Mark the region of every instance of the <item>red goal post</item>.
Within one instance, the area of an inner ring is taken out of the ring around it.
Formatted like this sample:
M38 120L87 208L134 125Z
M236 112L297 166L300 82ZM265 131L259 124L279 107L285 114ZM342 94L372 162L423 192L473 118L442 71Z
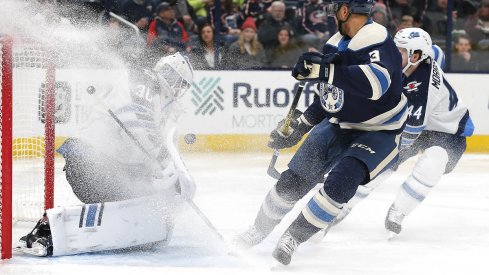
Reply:
M0 76L1 107L0 114L1 150L0 215L0 255L2 259L10 258L12 249L12 230L14 222L25 221L34 221L40 218L44 210L53 207L54 201L54 158L55 136L55 58L54 51L46 47L25 39L19 39L0 35Z

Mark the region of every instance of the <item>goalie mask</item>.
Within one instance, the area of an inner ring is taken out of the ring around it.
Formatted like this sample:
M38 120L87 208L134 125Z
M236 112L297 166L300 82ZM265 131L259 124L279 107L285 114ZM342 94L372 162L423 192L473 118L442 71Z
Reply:
M397 32L394 38L394 41L397 47L406 49L407 53L407 65L403 69L403 73L411 66L417 65L422 61L429 57L433 58L432 41L430 36L427 32L420 28L406 28ZM415 62L411 62L411 57L414 55L415 51L420 51L421 55L419 60Z
M182 97L190 87L193 80L193 69L190 63L188 58L179 53L175 53L175 54L161 58L157 63L153 69L157 76L162 94L165 95L176 98Z

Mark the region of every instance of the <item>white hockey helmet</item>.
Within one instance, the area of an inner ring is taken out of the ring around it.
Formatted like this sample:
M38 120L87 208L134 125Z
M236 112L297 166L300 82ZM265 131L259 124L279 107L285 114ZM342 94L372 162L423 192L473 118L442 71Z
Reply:
M160 87L163 93L172 97L177 98L183 96L185 92L189 89L193 81L193 68L189 61L188 57L184 56L177 52L175 54L163 57L158 61L153 69L156 74L159 81Z
M403 68L403 72L412 65L417 65L422 61L429 57L433 58L432 41L431 37L427 32L420 28L406 28L398 31L395 36L394 41L397 47L406 49L408 58L408 63L404 69ZM410 60L415 51L421 51L421 57L417 62L413 63Z

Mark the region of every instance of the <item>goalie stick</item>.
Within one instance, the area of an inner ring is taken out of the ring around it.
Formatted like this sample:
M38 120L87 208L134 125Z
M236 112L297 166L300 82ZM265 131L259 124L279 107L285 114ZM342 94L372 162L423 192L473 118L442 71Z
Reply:
M97 101L101 105L102 105L113 119L137 146L147 157L154 160L159 165L161 169L165 170L162 164L153 158L150 154L142 145L135 135L134 136L130 130L126 128L124 124L110 108L101 97L96 94L96 89L92 86L87 87L87 93L93 96ZM190 199L185 196L181 196L184 200L221 241L225 242L224 238L213 224L196 204ZM174 160L176 168L181 168L185 166L178 155L176 148L168 148L170 154ZM176 130L172 127L171 131L173 134ZM169 136L172 137L173 135Z
M291 105L284 122L283 126L279 130L284 136L288 136L290 129L290 125L292 121L294 112L298 104L301 95L305 85L304 81L299 82L299 83ZM267 170L267 174L273 178L278 180L281 174L275 167L276 162L280 153L278 149L275 149L271 160Z

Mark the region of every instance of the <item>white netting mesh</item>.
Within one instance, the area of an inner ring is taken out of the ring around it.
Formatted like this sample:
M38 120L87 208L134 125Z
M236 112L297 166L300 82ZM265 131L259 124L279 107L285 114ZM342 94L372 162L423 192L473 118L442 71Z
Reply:
M44 125L40 120L41 106L45 106L43 93L46 79L46 53L42 48L22 43L14 43L12 51L13 62L12 67L13 95L13 161L13 196L14 200L12 209L14 220L36 220L42 215L44 207Z

